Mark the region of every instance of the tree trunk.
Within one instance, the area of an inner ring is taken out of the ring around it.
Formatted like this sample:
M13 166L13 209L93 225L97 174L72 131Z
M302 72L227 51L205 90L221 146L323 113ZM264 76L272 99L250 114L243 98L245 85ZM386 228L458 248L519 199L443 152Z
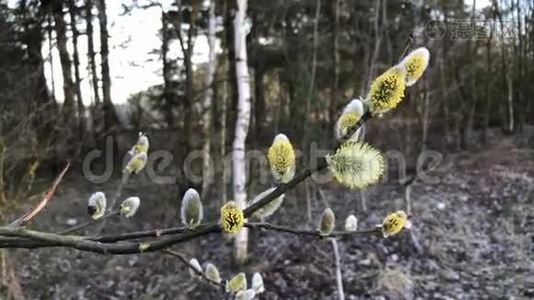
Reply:
M208 34L209 54L208 69L206 74L205 83L206 87L203 106L203 130L204 134L203 157L203 172L202 195L204 199L209 191L209 187L212 182L213 177L212 168L210 164L211 158L210 154L211 144L212 105L214 92L213 87L216 69L216 37L215 35L216 31L215 0L211 0L210 2L208 26Z
M80 137L83 136L83 132L85 131L84 124L84 106L81 91L80 85L81 81L79 69L80 62L79 59L78 42L78 38L80 34L77 28L76 21L76 6L74 0L69 0L68 3L72 34L73 34L72 40L73 46L73 56L74 70L75 80L74 85L76 96L78 112L78 120L80 133Z
M247 63L246 33L244 27L246 16L247 0L237 0L237 5L238 9L234 21L234 29L236 61L235 60L238 94L238 110L235 128L235 134L233 144L233 188L234 200L241 208L245 208L247 195L245 190L246 180L245 142L248 133L250 118L250 88L249 75ZM248 243L248 230L244 228L235 236L235 245L236 249L235 256L237 262L242 263L246 259Z
M52 11L54 19L56 36L57 42L57 46L59 53L62 70L63 79L64 101L62 111L62 117L64 124L70 124L74 118L74 102L75 92L71 70L71 62L69 53L67 49L67 45L66 26L63 11L63 5L61 0L55 0L53 3Z
M92 26L93 18L92 12L93 4L93 0L86 0L85 7L86 32L87 38L88 51L87 56L88 54L89 65L91 76L94 100L95 104L97 104L101 102L99 91L99 83L98 74L96 70L96 64L94 44L93 29L93 24Z
M162 7L161 12L161 18L162 26L161 30L162 38L161 50L162 54L162 58L163 92L163 100L165 107L165 117L168 128L172 128L174 124L173 105L170 82L171 80L170 68L170 64L168 60L168 53L169 49L168 44L169 44L168 25L167 17L165 12Z
M236 55L234 47L234 41L235 39L233 27L233 18L230 7L232 0L225 0L224 4L225 6L225 15L224 28L227 53L228 60L229 64L229 70L228 68L230 83L230 87L227 100L229 100L227 103L230 105L227 111L227 122L229 122L225 125L229 128L235 123L235 115L237 99L237 82L235 74L236 74L236 65L233 63L236 59ZM228 140L233 139L233 132L229 131L228 134Z
M35 113L36 115L32 125L36 128L38 143L48 143L54 139L54 132L56 117L58 110L57 103L55 102L54 93L50 94L47 86L44 65L45 61L42 55L42 46L44 39L43 33L41 25L33 25L29 23L24 23L22 39L27 48L28 58L28 64L33 68L34 72L32 76L35 90L32 99L32 103L29 107L31 110L26 113L30 114ZM28 8L25 2L21 1L18 6L22 12L26 12ZM51 19L49 19L49 39L51 39L51 34L52 28ZM44 8L40 7L39 14L44 14Z
M104 111L104 126L107 131L114 127L119 125L118 119L111 98L111 82L109 64L108 60L109 54L106 7L105 0L98 0L98 6L97 4L99 22L100 26L101 60L102 83Z

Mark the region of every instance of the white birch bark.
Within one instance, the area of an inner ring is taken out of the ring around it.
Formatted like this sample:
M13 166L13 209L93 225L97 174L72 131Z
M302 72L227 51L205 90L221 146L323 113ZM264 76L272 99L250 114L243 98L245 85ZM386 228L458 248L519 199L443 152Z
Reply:
M245 22L246 18L247 0L237 0L237 10L234 22L234 29L236 61L236 72L238 95L238 112L236 121L232 160L233 168L233 188L234 200L241 208L245 208L247 195L245 189L246 179L245 143L248 132L250 120L250 81L247 63L246 40ZM236 247L235 257L237 262L242 262L246 259L248 243L248 230L244 228L235 236L235 249Z
M216 65L216 46L215 44L216 40L215 33L216 27L215 10L216 0L211 0L210 2L208 26L208 31L207 35L209 48L209 58L207 71L205 81L206 87L203 104L203 130L204 134L203 157L203 166L202 197L206 197L210 185L213 179L213 168L210 163L211 161L210 153L211 143L210 135L211 137L212 105L214 92L213 91L213 82L215 77Z

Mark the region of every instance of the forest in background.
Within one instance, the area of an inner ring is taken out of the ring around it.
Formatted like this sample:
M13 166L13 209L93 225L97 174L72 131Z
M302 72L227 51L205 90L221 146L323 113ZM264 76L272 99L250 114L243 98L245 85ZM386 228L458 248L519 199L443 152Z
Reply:
M488 128L499 128L507 134L518 133L534 116L534 107L528 96L532 94L534 48L533 5L531 1L490 1L486 7L475 9L477 1L323 1L319 0L287 1L250 1L244 26L250 73L250 129L246 142L253 147L266 147L276 133L285 132L300 146L313 140L323 145L331 144L332 125L342 107L351 99L365 95L371 80L398 61L406 45L425 45L431 52L431 66L422 83L410 90L390 126L398 136L391 146L410 156L410 152L426 148L459 150L486 143ZM153 50L160 55L161 83L131 96L125 105L122 99L111 99L107 16L105 0L92 1L24 0L1 4L0 14L2 47L2 78L0 138L2 158L0 198L4 202L15 185L39 170L38 165L67 160L80 161L84 153L95 148L103 148L105 136L117 136L124 132L159 132L175 136L174 143L164 146L176 152L178 165L191 150L203 149L215 157L230 152L237 115L237 88L233 20L236 10L236 1L213 1L214 9L210 11L210 1L176 1L163 4L157 1L123 1L123 13L157 7L161 9L160 48ZM198 66L192 63L197 38L208 35L210 19L214 22L213 50L215 58ZM53 57L43 57L46 48L58 50L61 78L57 78L44 67ZM63 89L64 100L59 104L48 81ZM91 90L81 90L81 80L90 82ZM88 69L88 78L80 78L80 68ZM87 39L87 49L79 49L80 39ZM87 56L88 65L80 65L80 56Z

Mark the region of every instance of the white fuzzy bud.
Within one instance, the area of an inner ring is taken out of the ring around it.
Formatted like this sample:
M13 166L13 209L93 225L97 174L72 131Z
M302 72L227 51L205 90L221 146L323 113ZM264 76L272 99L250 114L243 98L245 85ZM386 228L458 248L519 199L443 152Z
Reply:
M254 273L252 278L251 289L254 290L256 294L259 294L264 292L265 290L262 276L260 275L262 274L255 272L257 273Z
M199 262L196 258L192 258L189 262L191 266L189 269L189 274L190 272L191 277L196 278L200 277L199 276L198 272L202 273L203 272ZM196 272L190 268L193 267L197 272Z
M219 271L216 266L211 263L208 263L205 268L206 269L205 274L206 278L207 278L212 281L219 283L221 283L222 280L221 279Z
M345 224L345 231L352 232L357 231L358 223L358 222L357 218L353 215L349 215L346 219Z
M235 299L238 300L252 300L256 296L256 292L252 289L247 289L249 290L240 291L236 294Z
M91 217L95 220L99 219L104 216L106 209L107 204L107 200L105 194L102 192L97 192L93 194L89 198L88 202L88 206L87 210Z
M140 198L138 197L129 197L122 202L120 206L120 214L123 215L128 218L134 216L140 205Z
M186 191L183 197L182 201L181 210L181 219L183 224L190 227L196 227L202 221L203 217L203 208L199 193L195 189L191 188Z

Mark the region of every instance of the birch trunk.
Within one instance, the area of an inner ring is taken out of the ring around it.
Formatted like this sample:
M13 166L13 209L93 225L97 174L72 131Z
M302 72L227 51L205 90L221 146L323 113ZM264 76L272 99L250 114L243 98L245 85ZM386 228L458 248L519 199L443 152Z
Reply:
M216 38L215 34L216 26L215 9L216 1L212 0L210 2L208 26L208 33L209 55L208 68L206 76L206 88L203 105L203 131L205 136L203 148L203 170L202 193L203 199L207 195L213 176L212 168L210 164L211 159L210 154L211 142L210 138L212 118L211 119L212 111L212 105L214 92L213 87L213 82L215 77L216 65L216 44L215 46Z
M238 94L237 115L233 145L233 155L232 159L233 169L233 188L234 200L241 208L245 208L247 195L245 189L246 181L245 143L248 132L250 120L250 83L247 63L246 40L245 24L247 4L247 0L237 0L237 12L234 20L234 24L236 63L236 75ZM248 230L244 228L235 236L235 246L236 250L235 255L236 262L241 263L246 259L248 243Z

